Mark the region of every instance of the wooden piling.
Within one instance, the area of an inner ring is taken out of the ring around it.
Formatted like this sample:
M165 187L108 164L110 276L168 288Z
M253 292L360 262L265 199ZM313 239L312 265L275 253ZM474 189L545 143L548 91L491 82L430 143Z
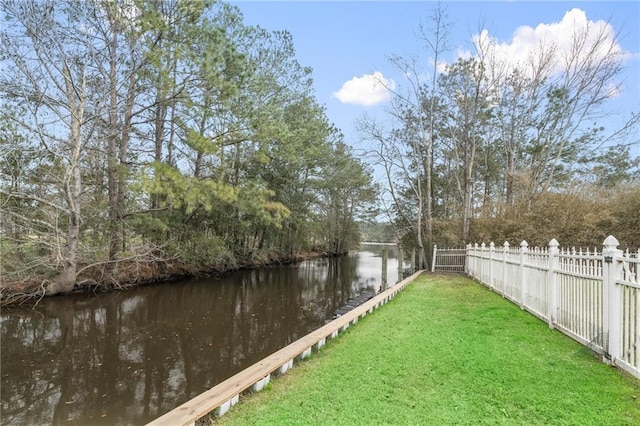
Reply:
M403 268L403 248L401 244L398 244L397 248L398 252L397 258L398 260L398 275L397 280L398 282L402 280L403 278L404 273Z
M386 290L388 282L387 281L387 274L388 252L387 248L384 248L382 252L382 275L381 279L382 283L382 290Z

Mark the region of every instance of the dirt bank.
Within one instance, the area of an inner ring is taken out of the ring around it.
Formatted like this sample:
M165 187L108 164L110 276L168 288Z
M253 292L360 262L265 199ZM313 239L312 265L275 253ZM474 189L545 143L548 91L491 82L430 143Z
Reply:
M66 294L125 290L142 285L157 284L185 278L212 276L219 276L239 270L284 265L293 263L312 258L330 256L333 254L316 252L303 252L285 256L275 254L258 257L254 256L214 265L198 266L173 262L120 262L116 271L107 274L104 267L98 266L86 269L78 278L72 292ZM48 277L35 276L17 280L0 282L0 306L11 304L34 303L45 297L45 289L49 282Z

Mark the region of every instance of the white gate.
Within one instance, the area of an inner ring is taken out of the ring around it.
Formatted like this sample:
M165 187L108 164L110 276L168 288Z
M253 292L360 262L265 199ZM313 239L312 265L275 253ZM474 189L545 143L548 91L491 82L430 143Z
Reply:
M432 265L431 272L454 272L465 273L465 268L466 255L467 251L466 248L438 248L437 245L434 245Z

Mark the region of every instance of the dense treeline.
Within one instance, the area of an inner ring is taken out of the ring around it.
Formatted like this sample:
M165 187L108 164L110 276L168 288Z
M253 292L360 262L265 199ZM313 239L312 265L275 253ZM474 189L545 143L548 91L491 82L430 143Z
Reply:
M366 166L356 159L315 100L311 88L311 70L297 63L291 35L244 25L239 10L221 2L169 0L157 1L128 0L62 1L1 0L0 150L3 159L0 179L2 275L3 290L11 283L36 283L46 295L67 292L80 284L114 286L178 274L233 268L245 262L254 263L291 259L308 250L341 254L358 242L357 220L377 194Z
M565 34L567 47L549 40L532 50L527 58L518 62L513 58L501 55L498 43L483 31L473 42L475 53L445 65L440 61L446 51L450 26L443 8L438 6L419 34L429 60L421 61L416 57L391 56L391 62L406 78L405 84L393 90L388 114L390 125L366 116L358 122L362 139L374 142L370 155L386 173L394 220L406 240L421 249L423 262L434 243L447 246L478 242L527 241L531 244L545 245L554 237L564 245L600 246L607 235L615 234L623 246L640 247L640 158L633 158L631 147L638 144L639 113L632 115L616 128L604 128L608 118L616 113L607 105L622 89L621 74L625 55L611 26L602 22L581 24L577 19L571 34Z

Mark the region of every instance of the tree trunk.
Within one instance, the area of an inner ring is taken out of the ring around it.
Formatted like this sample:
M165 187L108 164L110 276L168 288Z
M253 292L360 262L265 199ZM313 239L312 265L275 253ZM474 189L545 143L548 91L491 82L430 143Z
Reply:
M127 90L126 107L124 113L123 128L120 139L118 158L119 167L118 172L117 199L116 205L117 207L117 220L118 228L116 233L122 251L126 251L126 240L124 219L126 210L127 181L129 173L129 168L127 161L132 122L134 113L133 110L136 96L137 84L137 78L136 73L132 71L129 76L129 82Z
M467 168L465 171L465 177L463 209L462 232L462 241L463 245L466 245L469 239L470 228L470 224L472 213L472 191L473 181L472 177L467 175L470 173Z
M63 251L63 268L46 289L46 295L70 292L74 287L76 280L77 263L79 243L81 218L81 207L80 203L81 189L80 157L82 145L81 140L81 127L84 117L86 82L86 76L83 74L80 88L74 85L70 71L65 66L63 74L65 79L66 91L70 113L69 163L65 176L64 189L65 201L68 208L68 225L66 245Z
M114 32L109 46L110 50L109 54L110 100L108 120L108 139L107 154L108 168L107 172L108 186L109 220L110 220L109 233L109 250L108 259L111 260L115 259L119 245L117 228L118 216L117 200L118 188L118 168L117 145L118 124L117 107L117 69L116 56L118 43L117 42L117 34ZM113 269L114 264L109 264L110 269Z
M514 186L515 164L515 156L514 152L510 149L507 155L506 185L506 202L507 206L512 206L514 202Z
M425 186L426 190L425 199L426 204L425 209L425 227L427 247L426 259L425 260L429 262L431 261L431 248L433 245L433 205L432 198L433 200L432 181L432 171L433 157L432 159L433 147L434 129L433 122L433 118L431 118L430 125L430 135L426 154L425 177Z

